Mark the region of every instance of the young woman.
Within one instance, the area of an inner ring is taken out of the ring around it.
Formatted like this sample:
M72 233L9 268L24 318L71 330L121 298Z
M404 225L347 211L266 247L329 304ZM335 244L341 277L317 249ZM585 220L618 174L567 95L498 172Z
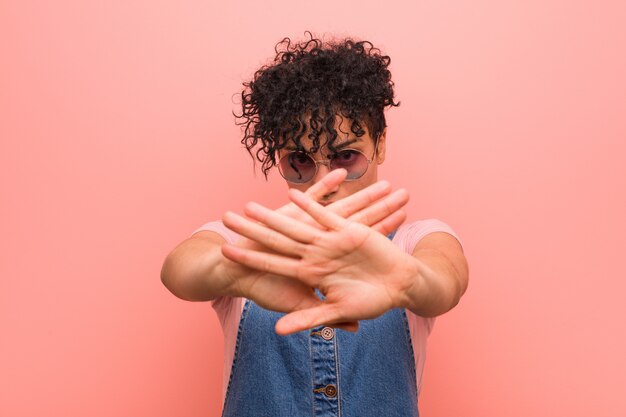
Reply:
M395 105L388 58L369 42L346 39L325 43L312 37L294 45L288 37L277 45L274 62L259 69L242 93L242 113L236 116L246 128L242 142L266 174L275 165L288 184L290 202L275 211L250 202L241 216L227 211L221 221L206 222L167 256L162 269L162 281L172 293L188 301L210 301L221 321L225 343L223 416L418 416L418 400L426 351L426 340L436 317L456 306L468 285L468 267L458 235L446 224L434 218L405 223L406 190L391 191L390 183L377 180L377 167L384 162L387 141L384 108Z

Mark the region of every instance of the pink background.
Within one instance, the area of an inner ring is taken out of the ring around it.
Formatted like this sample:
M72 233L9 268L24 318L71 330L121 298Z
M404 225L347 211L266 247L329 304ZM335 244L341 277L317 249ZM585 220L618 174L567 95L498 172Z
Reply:
M381 176L410 191L409 220L436 217L448 223L463 238L470 267L470 287L458 307L439 318L431 336L419 411L425 416L579 416L612 417L626 414L625 274L623 265L626 246L626 7L622 1L482 0L389 2L369 1L268 2L146 1L5 1L0 2L0 237L0 416L217 416L221 408L222 334L210 304L179 301L160 283L160 269L167 252L202 224L253 199L275 207L284 200L285 185L275 172L266 183L239 142L241 136L232 116L242 82L273 55L275 43L284 37L303 38L305 30L365 37L392 57L391 68L401 106L387 112L389 151Z

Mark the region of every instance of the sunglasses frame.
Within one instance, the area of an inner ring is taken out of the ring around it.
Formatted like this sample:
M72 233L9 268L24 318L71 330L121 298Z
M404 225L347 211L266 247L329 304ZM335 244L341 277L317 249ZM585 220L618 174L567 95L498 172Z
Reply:
M297 151L291 151L278 160L277 168L280 174L287 182L294 184L305 184L309 182L314 179L317 174L319 168L319 164L322 164L326 166L332 171L330 164L333 158L327 159L322 159L318 160L312 157L311 153L307 152ZM309 180L302 182L297 182L291 181L285 177L282 171L280 161L294 153L302 153L307 155L315 164L315 170L312 176ZM367 162L367 166L365 170L359 177L347 179L347 178L343 181L352 181L360 179L366 173L377 152L378 144L380 135L376 140L373 154L371 159L367 158L367 155L362 151L358 149L350 148L344 148L338 151L337 153L350 150L360 153L365 158Z

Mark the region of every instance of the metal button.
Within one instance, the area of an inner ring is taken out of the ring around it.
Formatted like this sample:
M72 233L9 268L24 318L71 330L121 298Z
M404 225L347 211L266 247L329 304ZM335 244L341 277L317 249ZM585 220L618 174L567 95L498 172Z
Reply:
M328 327L324 327L321 331L321 335L325 340L329 340L333 338L334 336L334 331L332 328Z

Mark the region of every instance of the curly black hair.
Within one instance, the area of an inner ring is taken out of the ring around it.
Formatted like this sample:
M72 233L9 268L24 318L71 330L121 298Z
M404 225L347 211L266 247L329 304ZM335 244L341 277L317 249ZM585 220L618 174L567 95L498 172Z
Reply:
M316 152L320 145L320 134L327 132L326 144L332 152L337 133L334 126L336 114L351 119L351 131L359 137L366 133L359 122L365 122L372 138L377 139L386 126L384 108L388 106L399 106L400 102L395 103L391 73L388 69L391 57L384 55L368 41L349 38L324 42L313 37L310 31L304 31L311 37L292 45L291 39L287 37L275 45L276 54L273 63L263 66L255 72L252 81L242 83L245 88L241 93L242 101L242 114L232 114L240 121L235 123L246 127L242 142L252 157L262 163L262 171L266 179L271 168L276 165L276 151L285 147L292 140L297 149L304 150L300 140L307 130L305 115L310 116L308 137L312 142L311 152Z

